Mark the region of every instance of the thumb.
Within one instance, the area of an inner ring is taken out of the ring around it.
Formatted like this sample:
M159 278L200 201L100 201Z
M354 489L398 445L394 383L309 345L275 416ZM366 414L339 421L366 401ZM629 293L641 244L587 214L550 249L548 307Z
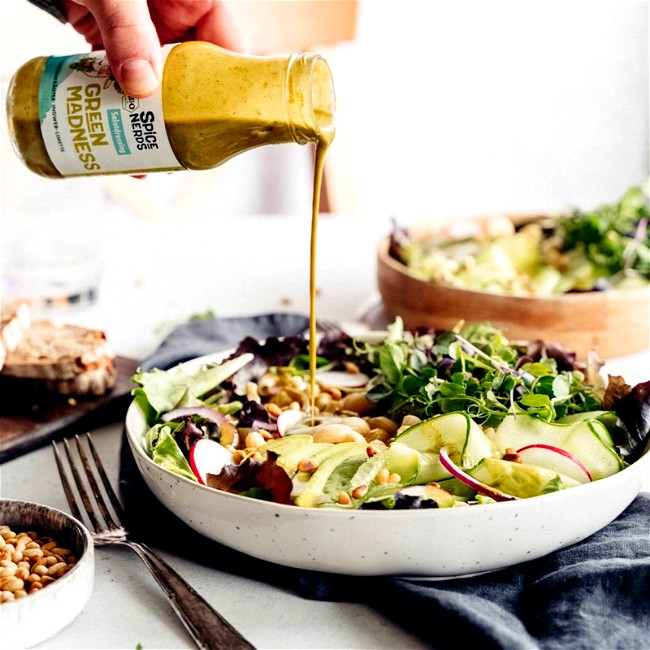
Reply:
M92 14L99 28L109 64L116 79L124 91L136 97L143 97L151 94L159 87L162 70L162 63L159 40L149 12L146 0L87 0L83 3Z

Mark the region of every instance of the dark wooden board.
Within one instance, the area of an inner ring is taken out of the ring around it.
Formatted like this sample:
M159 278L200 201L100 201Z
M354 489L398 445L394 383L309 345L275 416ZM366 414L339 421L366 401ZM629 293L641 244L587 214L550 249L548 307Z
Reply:
M70 398L35 387L34 382L0 376L0 462L4 462L44 445L58 438L113 423L123 419L131 399L131 390L135 387L131 379L139 363L126 357L116 357L116 364L118 373L116 385L109 394L98 397L89 396Z

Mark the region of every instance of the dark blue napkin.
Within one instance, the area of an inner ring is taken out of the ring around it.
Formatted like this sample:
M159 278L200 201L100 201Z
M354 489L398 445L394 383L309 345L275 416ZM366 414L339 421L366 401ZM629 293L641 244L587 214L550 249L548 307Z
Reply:
M435 649L518 650L650 650L650 494L641 493L619 518L585 541L539 559L507 569L471 578L420 583L398 578L353 577L291 569L249 557L200 536L162 506L145 485L135 465L127 442L122 440L120 486L129 525L150 544L201 561L216 568L292 590L305 598L365 603L418 636ZM172 332L153 355L142 363L142 369L165 368L194 357L233 347L246 336L261 337L298 334L307 330L308 318L294 314L268 314L255 317L200 320L186 323Z

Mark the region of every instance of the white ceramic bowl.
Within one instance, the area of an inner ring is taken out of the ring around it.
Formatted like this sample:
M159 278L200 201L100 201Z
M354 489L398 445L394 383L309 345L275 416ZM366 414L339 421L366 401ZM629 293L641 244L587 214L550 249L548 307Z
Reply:
M644 475L650 474L650 452L618 474L589 484L529 499L466 508L386 511L364 510L313 509L277 504L219 491L196 483L156 465L144 452L143 437L148 425L137 403L131 403L126 416L127 438L137 465L148 487L165 506L188 525L206 537L255 557L289 567L352 575L398 575L425 578L447 578L491 571L535 559L584 539L605 526L621 514L641 490ZM182 364L187 371L196 364L222 359L223 354L204 357Z
M53 636L69 624L81 613L89 599L94 583L94 546L89 532L83 524L68 514L47 506L30 502L2 499L0 503L0 523L8 526L17 533L31 529L42 535L51 537L63 546L72 549L78 559L76 565L67 573L42 589L22 598L0 604L0 648L7 649L29 648Z

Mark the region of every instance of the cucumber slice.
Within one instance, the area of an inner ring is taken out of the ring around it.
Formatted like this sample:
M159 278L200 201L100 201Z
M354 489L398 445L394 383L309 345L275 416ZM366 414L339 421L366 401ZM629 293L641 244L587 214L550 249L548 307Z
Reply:
M463 468L473 467L484 457L494 455L496 449L493 442L487 437L479 425L474 422L467 414L460 412L455 412L436 416L414 425L396 437L396 441L422 452L438 454L440 448L444 446L452 459ZM432 461L428 471L435 475L435 461ZM446 470L442 476L450 476ZM428 480L438 480L436 477Z
M555 422L551 423L526 414L520 414L516 416L507 416L498 427L496 433L496 443L503 452L508 448L518 449L533 444L546 444L563 449L575 456L588 469L593 481L616 473L623 468L622 460L615 450L611 437L603 423L596 419L588 420L581 419L565 424Z

